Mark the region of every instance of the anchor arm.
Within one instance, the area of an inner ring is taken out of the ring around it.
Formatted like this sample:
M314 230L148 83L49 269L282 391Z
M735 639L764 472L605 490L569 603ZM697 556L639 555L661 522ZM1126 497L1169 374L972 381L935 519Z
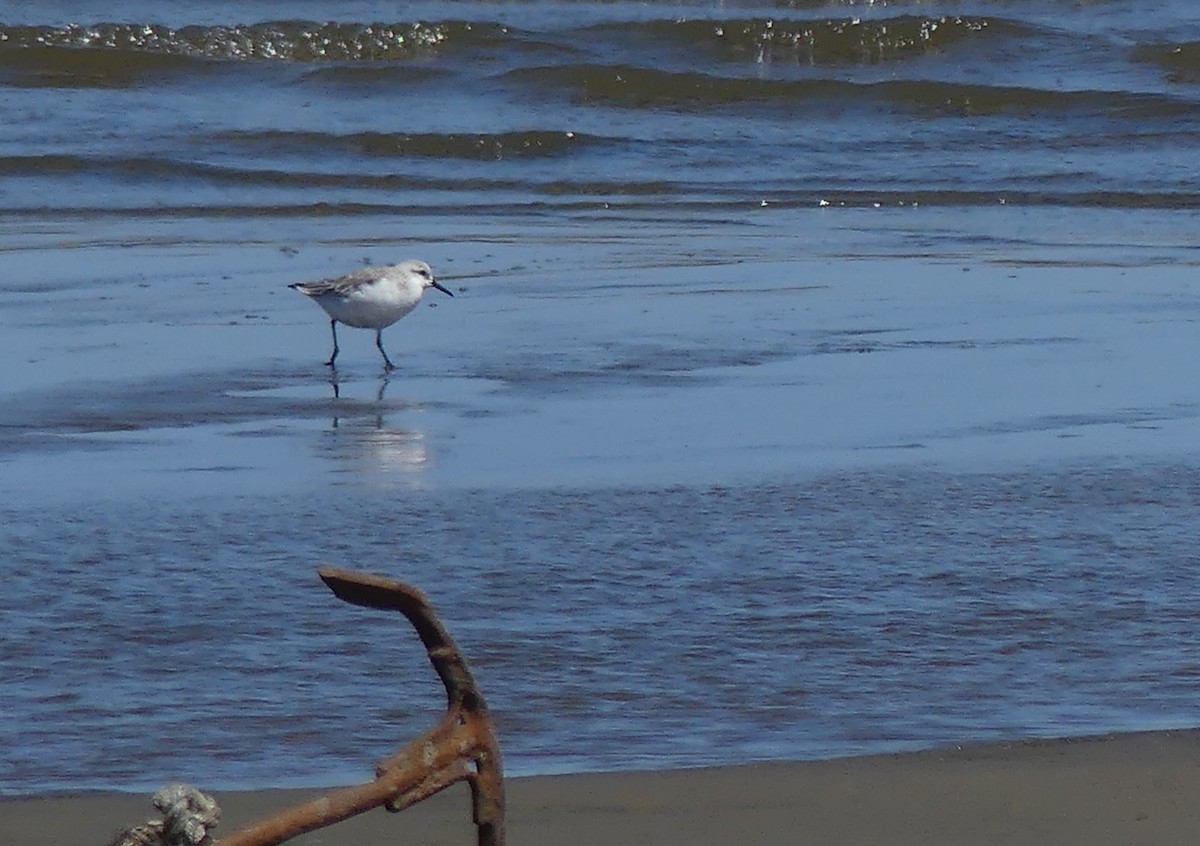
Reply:
M478 697L475 681L449 633L441 623L424 594L417 589L403 583L381 577L329 567L318 569L318 574L336 596L344 601L364 607L401 612L413 626L425 647L431 663L445 686L449 707Z
M447 693L447 712L436 726L378 765L375 781L334 791L320 798L285 811L220 840L218 846L275 846L299 835L332 824L379 806L398 812L464 779L470 784L478 846L505 846L505 802L500 751L485 702L463 657L422 592L408 585L381 577L335 568L321 568L317 573L336 596L355 605L402 612L416 630Z

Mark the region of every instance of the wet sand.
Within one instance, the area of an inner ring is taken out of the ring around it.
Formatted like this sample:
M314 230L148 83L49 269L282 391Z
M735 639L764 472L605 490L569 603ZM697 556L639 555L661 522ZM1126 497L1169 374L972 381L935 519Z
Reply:
M45 502L318 491L334 480L442 489L713 485L893 467L929 466L973 472L1118 459L1172 461L1196 454L1200 391L1162 363L1195 360L1200 342L1194 328L1193 268L1018 267L1001 264L822 258L654 268L654 286L623 283L605 246L585 247L584 271L539 245L535 269L467 276L481 245L455 245L467 258L445 263L458 295L451 303L432 301L387 337L405 363L397 375L383 375L370 333L344 332L345 365L334 375L324 365L329 329L319 311L284 285L355 265L349 253L299 267L278 258L269 268L237 269L235 256L187 264L189 273L171 278L173 298L150 296L133 277L98 289L71 275L56 281L71 301L56 312L52 329L21 310L41 308L37 294L7 300L0 352L23 362L0 391L0 455L8 462L1 490ZM518 256L506 253L489 261L503 267ZM79 257L60 272L83 274Z
M1021 742L816 762L778 763L682 771L529 777L509 780L509 843L531 846L567 844L776 844L784 842L834 844L1070 844L1195 843L1200 835L1200 809L1194 799L1200 787L1200 730L1121 734L1085 739ZM101 843L117 829L148 817L149 797L125 794L102 794L79 797L12 799L0 803L0 842L28 846ZM291 842L340 846L370 843L445 844L474 842L466 787L460 785L396 817L378 810ZM229 833L269 813L315 795L313 791L269 790L216 794L225 814L219 833Z

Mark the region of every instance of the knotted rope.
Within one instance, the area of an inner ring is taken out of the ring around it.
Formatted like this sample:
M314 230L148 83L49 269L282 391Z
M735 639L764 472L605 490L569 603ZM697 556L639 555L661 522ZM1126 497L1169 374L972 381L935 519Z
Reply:
M220 810L215 800L192 786L184 784L174 784L161 789L153 795L152 802L163 814L164 820L149 820L143 824L127 830L118 835L108 846L208 846L213 842L208 832L217 825L220 817Z

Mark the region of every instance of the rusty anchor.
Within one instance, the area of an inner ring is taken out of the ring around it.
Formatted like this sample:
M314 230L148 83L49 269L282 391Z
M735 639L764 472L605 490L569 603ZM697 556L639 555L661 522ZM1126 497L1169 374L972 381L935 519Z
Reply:
M334 568L321 568L317 574L339 599L364 607L402 612L416 630L447 693L447 712L433 728L377 765L375 780L360 785L336 790L320 798L279 813L219 840L219 846L272 846L380 806L397 813L462 780L469 783L479 846L505 846L505 804L501 756L486 704L461 653L423 594L417 589L395 580Z

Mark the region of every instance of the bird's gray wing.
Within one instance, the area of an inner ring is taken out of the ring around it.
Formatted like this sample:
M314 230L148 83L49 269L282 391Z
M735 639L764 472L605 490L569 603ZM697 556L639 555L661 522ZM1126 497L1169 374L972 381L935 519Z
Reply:
M328 295L344 295L356 289L372 282L380 278L386 268L372 267L364 268L336 277L306 282L294 283L289 286L308 296L313 297Z

